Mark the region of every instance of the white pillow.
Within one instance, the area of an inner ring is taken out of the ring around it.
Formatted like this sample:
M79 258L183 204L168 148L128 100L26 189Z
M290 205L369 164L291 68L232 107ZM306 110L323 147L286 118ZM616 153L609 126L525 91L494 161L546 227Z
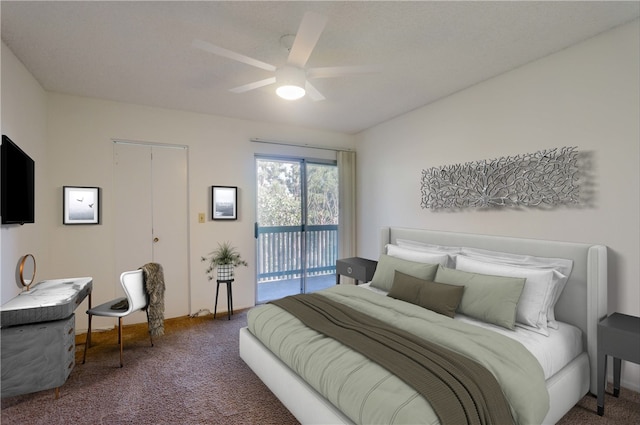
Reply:
M387 251L387 255L409 261L434 264L439 264L446 266L449 260L449 256L445 253L435 253L405 248L391 244L386 244Z
M444 246L431 244L415 241L403 239L397 239L396 244L401 247L428 252L437 253L445 253L451 255L455 254L460 253L462 248L458 247L448 246Z
M554 289L553 299L551 304L547 313L548 326L553 329L559 329L559 325L555 317L555 306L567 282L568 278L569 277L562 274L556 270L553 270L553 277L555 282Z
M546 270L485 262L459 255L456 260L456 269L464 271L499 276L526 278L525 284L516 311L516 326L523 327L542 334L548 337L548 310L553 302L557 282L554 278L554 270Z
M396 244L400 247L418 251L427 252L434 254L444 254L448 255L448 259L447 264L443 264L444 267L455 268L455 256L461 252L461 248L459 247L435 245L426 243L403 239L397 239Z
M555 319L555 306L562 292L571 273L573 265L573 261L569 259L541 257L500 252L474 248L463 247L460 254L486 262L524 267L545 270L554 270L554 289L553 300L547 312L548 326L554 329L558 329L559 325Z

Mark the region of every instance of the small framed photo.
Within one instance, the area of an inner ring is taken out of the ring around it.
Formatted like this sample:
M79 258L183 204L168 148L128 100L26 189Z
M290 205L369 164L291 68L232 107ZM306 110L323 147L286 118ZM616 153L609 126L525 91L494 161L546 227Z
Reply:
M89 187L63 186L63 224L71 225L76 224L100 224L100 187Z
M225 186L212 186L212 220L237 220L237 187Z

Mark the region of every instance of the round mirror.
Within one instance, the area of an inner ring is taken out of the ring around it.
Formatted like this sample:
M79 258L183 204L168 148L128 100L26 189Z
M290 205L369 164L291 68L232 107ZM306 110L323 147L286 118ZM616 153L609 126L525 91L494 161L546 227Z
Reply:
M34 282L36 269L36 264L34 256L31 254L26 254L22 259L20 263L19 270L20 281L23 286L26 286L27 292L30 288L30 285Z

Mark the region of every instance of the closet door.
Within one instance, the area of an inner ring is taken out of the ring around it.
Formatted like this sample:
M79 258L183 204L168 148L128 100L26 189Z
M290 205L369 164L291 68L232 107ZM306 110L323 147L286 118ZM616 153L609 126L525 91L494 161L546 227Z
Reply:
M119 275L122 271L135 269L149 262L157 262L163 266L165 281L165 318L189 315L188 241L187 150L183 147L175 147L115 142L114 148L115 260L115 282L119 288ZM139 313L129 322L142 322L146 320L144 313Z

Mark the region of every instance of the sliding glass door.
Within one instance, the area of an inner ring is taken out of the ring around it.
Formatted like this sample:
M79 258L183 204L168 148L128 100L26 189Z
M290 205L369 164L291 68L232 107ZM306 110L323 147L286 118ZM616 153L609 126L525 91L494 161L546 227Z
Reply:
M335 262L337 257L338 235L338 174L335 162L330 162L274 157L256 157L257 221L255 225L255 235L257 243L257 294L256 301L260 303L298 293L305 293L325 288L335 283Z

